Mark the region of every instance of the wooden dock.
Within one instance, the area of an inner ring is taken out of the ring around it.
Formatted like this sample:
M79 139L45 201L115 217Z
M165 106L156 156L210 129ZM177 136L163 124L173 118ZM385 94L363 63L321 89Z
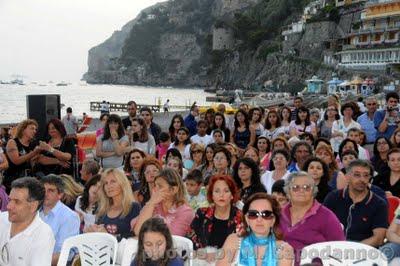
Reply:
M109 103L110 107L110 112L126 112L127 110L127 103ZM153 105L141 104L137 104L137 107L138 111L143 107L148 107L155 113L163 111L162 109L162 105ZM180 110L184 111L190 109L190 106L189 106L170 105L168 109L175 111ZM100 106L103 102L90 102L90 111L100 111Z

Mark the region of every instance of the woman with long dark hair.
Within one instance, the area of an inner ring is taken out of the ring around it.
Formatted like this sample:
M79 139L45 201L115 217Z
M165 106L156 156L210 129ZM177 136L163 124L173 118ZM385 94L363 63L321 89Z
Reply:
M373 148L373 153L375 155L371 158L371 162L373 166L375 171L379 173L385 172L389 170L387 158L387 155L389 151L393 146L391 142L385 137L381 136L376 139Z
M265 120L265 129L263 135L267 137L270 140L272 140L279 136L285 136L285 131L283 127L281 127L281 120L276 110L272 110L270 111L269 111Z
M253 145L255 141L255 133L254 129L250 128L248 117L247 113L240 109L235 113L234 120L235 118L234 125L234 129L231 135L231 139L233 143L237 145L241 154L242 154L247 147Z
M53 174L59 175L60 174L64 174L73 175L73 158L75 154L75 146L73 140L66 138L66 130L62 122L58 119L53 119L48 122L46 129L47 142L40 142L40 146L43 151L38 160L38 164L36 167L36 171L44 175Z
M281 127L282 127L285 134L285 137L288 138L290 134L290 130L291 114L291 109L287 106L283 106L280 110L279 114L281 122Z
M128 137L125 133L121 118L115 114L111 114L108 119L104 128L104 134L99 136L96 143L96 156L101 159L101 166L106 169L109 168L117 168L123 166L124 159L124 155L129 145L129 141Z
M317 128L318 135L329 140L331 138L332 132L332 128L333 122L338 120L340 119L339 110L333 105L329 106L328 106L324 114L323 119L318 123Z
M148 158L143 162L140 174L140 185L139 190L137 196L137 200L142 206L146 204L149 200L150 199L155 187L155 177L158 176L159 172L162 170L162 166L160 162L154 158Z
M330 191L333 190L329 187L328 183L329 179L329 173L327 164L321 159L316 157L311 157L313 158L308 159L305 164L303 168L303 171L307 172L314 180L316 185L318 189L317 196L316 194L315 198L318 202L323 203L325 198Z
M260 180L260 173L258 165L252 159L248 158L242 158L237 161L233 167L233 177L237 185L240 190L240 198L244 203L248 197L255 193L260 192L266 192L266 191Z
M156 143L154 137L150 134L148 132L147 127L145 121L141 118L135 118L131 120L131 126L132 138L131 142L132 146L143 151L148 154L153 156L155 155L156 147Z
M135 148L134 149L130 151L127 155L125 160L124 171L130 181L131 180L133 193L136 194L140 187L141 182L140 181L140 172L144 161L146 157L146 156L145 152L139 149Z
M254 130L256 137L257 138L264 133L264 127L261 122L262 120L262 112L260 108L258 107L254 107L249 110L248 115L249 120L251 129Z
M306 132L311 133L316 139L317 135L316 127L315 123L310 121L310 113L309 109L303 106L300 106L297 111L296 118L296 120L293 120L290 124L290 136L292 137L301 135Z
M178 130L182 127L184 127L184 120L181 114L175 114L171 120L171 122L169 128L169 132L171 140L171 142L174 142L177 135Z
M212 130L210 135L212 136L214 130L219 129L222 131L225 142L229 142L230 140L230 132L229 128L227 128L226 124L226 120L224 114L217 112L214 116L214 123L213 123L211 128Z
M169 254L174 248L172 237L169 228L163 220L159 218L151 218L144 222L139 233L138 240L138 248L134 259L131 264L131 266L183 266L184 264L183 260L178 256L172 258Z
M171 144L169 148L174 148L178 149L181 154L182 160L184 163L186 160L190 160L190 147L191 141L189 135L189 129L185 127L182 127L177 131L177 135L174 142L172 143Z
M83 194L77 198L75 205L75 210L79 215L81 219L81 224L83 224L83 230L87 229L91 225L95 224L96 218L96 212L98 208L98 202L99 198L98 193L101 185L100 181L101 179L101 175L97 174L87 181L85 185Z

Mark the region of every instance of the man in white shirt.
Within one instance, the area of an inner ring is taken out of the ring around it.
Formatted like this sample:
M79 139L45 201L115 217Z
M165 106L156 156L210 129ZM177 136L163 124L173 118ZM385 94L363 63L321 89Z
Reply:
M7 206L7 212L0 213L0 249L1 253L0 260L0 265L5 266L50 266L55 240L51 228L41 220L37 212L44 199L45 193L43 185L34 178L28 177L15 180L11 185L10 200Z

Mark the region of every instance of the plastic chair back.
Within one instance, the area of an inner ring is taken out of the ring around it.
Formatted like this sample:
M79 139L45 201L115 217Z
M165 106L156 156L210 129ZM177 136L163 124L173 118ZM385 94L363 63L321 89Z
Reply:
M95 265L108 266L114 266L116 261L118 243L115 237L107 233L87 233L71 237L65 240L62 247L61 252L57 266L66 266L71 248L77 248L80 256L81 266L91 266Z
M389 196L387 197L388 203L388 223L390 224L394 218L395 216L395 212L397 209L400 203L400 198L393 196Z
M194 250L193 246L193 242L189 239L181 236L173 235L172 238L173 238L174 246L177 250L177 254L181 256L185 261L185 265L193 266L193 251Z
M133 238L130 238L125 241L125 244L122 255L121 266L130 266L131 264L131 263L135 257L136 253L138 249L138 240Z
M388 264L386 256L379 250L371 246L357 242L347 241L333 241L329 242L325 242L313 244L303 248L301 256L301 264L305 264L319 261L323 263L323 265L338 266L352 265L373 266L387 266Z

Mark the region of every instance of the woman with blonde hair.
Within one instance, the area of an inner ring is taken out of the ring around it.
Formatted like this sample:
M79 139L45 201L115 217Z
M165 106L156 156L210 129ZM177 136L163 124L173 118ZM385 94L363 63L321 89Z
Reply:
M194 213L192 209L188 204L186 200L185 189L183 182L177 171L167 168L161 171L155 179L155 190L150 199L143 208L138 218L134 227L134 231L137 236L144 222L148 219L154 217L159 217L163 219L169 228L172 235L184 236L189 229L192 221L194 217Z
M9 193L11 189L11 183L16 179L22 177L28 176L32 176L32 164L38 157L42 150L40 149L34 141L37 131L38 125L36 121L31 119L27 119L18 124L15 138L11 139L7 142L6 149L6 156L9 163L9 167L4 173L4 177L3 184L6 188L7 193Z
M101 187L99 191L99 203L96 224L89 227L85 232L104 232L109 233L117 237L119 242L122 238L128 238L132 236L134 219L139 215L141 207L138 203L134 201L133 195L130 183L125 174L121 171L115 168L111 168L104 171L101 178Z
M62 198L61 201L66 205L73 210L75 206L77 198L83 194L84 189L82 185L76 182L72 176L64 174L60 175L60 176L63 181L64 185L64 193Z

